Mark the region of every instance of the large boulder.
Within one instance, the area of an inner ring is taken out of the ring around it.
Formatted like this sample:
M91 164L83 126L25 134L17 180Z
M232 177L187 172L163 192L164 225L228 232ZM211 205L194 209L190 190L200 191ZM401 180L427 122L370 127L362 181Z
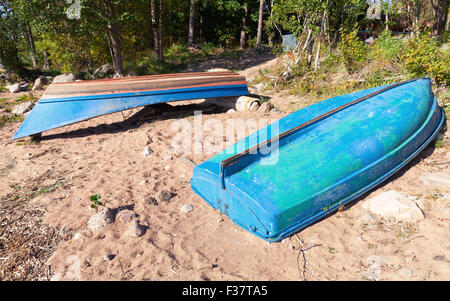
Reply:
M62 74L57 76L53 79L53 83L73 82L77 79L75 74L71 73L65 73L67 74Z
M392 218L409 222L415 222L419 220L424 219L424 215L415 202L396 191L390 190L391 191L384 192L370 199L363 203L362 207L368 210L372 213L379 215L385 218Z

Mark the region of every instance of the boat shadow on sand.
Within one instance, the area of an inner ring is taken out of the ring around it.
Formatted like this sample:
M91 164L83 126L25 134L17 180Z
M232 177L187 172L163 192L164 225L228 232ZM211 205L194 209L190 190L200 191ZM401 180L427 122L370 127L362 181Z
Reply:
M123 120L107 124L103 123L96 125L55 134L48 134L38 138L40 141L44 141L58 139L62 139L79 138L96 135L111 134L120 133L139 128L144 124L149 124L161 120L185 118L187 117L194 116L195 111L201 111L203 115L223 113L226 109L206 103L198 104L176 105L170 105L166 103L159 103L161 104L152 105L144 107L140 110L128 117L124 116L124 111L121 112L125 119ZM113 113L118 115L118 112Z

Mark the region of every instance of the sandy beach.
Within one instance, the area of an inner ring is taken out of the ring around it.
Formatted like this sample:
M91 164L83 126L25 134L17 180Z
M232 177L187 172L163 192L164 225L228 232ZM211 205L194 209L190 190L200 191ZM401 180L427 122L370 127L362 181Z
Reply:
M191 139L195 143L200 143L203 150L201 154L189 153L173 148L173 140L180 132L173 126L179 119L194 124L194 115L142 122L129 126L124 120L141 109L137 108L100 117L46 132L38 143L28 139L10 141L21 123L12 123L0 128L0 208L1 212L0 279L5 280L17 279L68 280L444 280L450 279L450 186L425 184L419 176L429 173L441 173L450 177L450 149L446 146L437 148L430 146L392 178L336 213L278 243L269 243L240 228L219 212L214 210L191 190L189 182L194 164L199 164L232 143L223 136L216 137L215 142ZM365 212L361 205L368 199L391 190L415 198L426 218L414 223L377 217L368 222L361 219ZM224 123L228 119L278 120L289 113L281 108L277 113L239 112L228 114L221 109L206 110L202 117L203 124L211 119ZM90 196L100 194L99 213L106 207L114 210L112 222L97 230L88 229L88 221L96 212L90 206ZM267 91L262 94L272 98L272 103L278 108L284 96ZM178 107L197 102L199 110L210 107L201 101L173 103ZM137 220L143 233L130 235L129 229ZM241 72L249 80L259 69L252 67ZM142 153L147 147L153 152L148 157ZM184 205L192 205L193 211L181 210ZM21 224L20 219L34 221L30 224ZM249 127L248 134L258 129ZM448 129L443 139L449 139Z

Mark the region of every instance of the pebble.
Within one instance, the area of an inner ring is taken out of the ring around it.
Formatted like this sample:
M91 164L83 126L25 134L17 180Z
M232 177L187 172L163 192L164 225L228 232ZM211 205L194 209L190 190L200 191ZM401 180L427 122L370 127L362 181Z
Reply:
M152 155L153 151L151 150L149 146L147 146L142 153L145 157L148 157Z
M166 171L170 169L170 166L168 165L166 165L164 169L166 170Z
M229 114L233 114L237 112L235 109L230 109L225 113Z
M62 281L63 277L63 274L61 273L57 273L51 277L50 281Z
M165 190L163 190L163 192L162 190L158 196L160 202L167 201L168 201L175 195L169 191Z
M271 103L267 101L267 102L262 103L258 110L258 112L263 113L267 113L271 112L272 109L274 109L274 107Z
M158 205L158 204L157 200L153 197L150 197L146 199L145 203L148 205Z
M103 259L106 261L110 261L114 259L116 256L116 255L111 254L107 254L105 255L104 255Z
M122 210L117 214L116 219L125 224L130 222L134 219L138 217L138 215L134 212L130 210Z
M189 204L184 204L180 209L181 212L188 213L194 210L194 209L193 205Z
M133 222L135 223L131 223L126 232L129 236L134 237L139 237L145 234L145 228L141 225L140 225L138 221Z
M80 239L83 235L81 233L77 232L78 233L75 233L72 239L72 240L76 240Z

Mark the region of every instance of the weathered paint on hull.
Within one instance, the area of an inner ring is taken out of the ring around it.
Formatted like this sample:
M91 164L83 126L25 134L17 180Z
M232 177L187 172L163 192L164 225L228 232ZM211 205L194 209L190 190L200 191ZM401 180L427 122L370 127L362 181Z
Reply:
M395 87L383 86L333 98L305 108L289 115L278 122L279 132L273 124L255 133L226 150L194 168L191 184L192 189L212 206L228 215L231 220L243 228L267 240L278 241L315 222L379 184L405 165L430 143L443 123L444 116L431 90L430 79L417 79ZM325 116L281 138L279 143L277 164L263 166L262 161L270 158L270 154L255 153L238 156L258 144L323 115ZM352 105L344 106L364 96L388 89ZM234 163L223 168L223 163L233 157L237 157Z
M35 106L12 139L17 139L99 116L128 109L157 103L183 100L246 95L250 94L244 77L232 72L202 72L198 73L172 74L124 78L122 79L112 79L85 81L70 83L57 83L50 85L46 92Z

